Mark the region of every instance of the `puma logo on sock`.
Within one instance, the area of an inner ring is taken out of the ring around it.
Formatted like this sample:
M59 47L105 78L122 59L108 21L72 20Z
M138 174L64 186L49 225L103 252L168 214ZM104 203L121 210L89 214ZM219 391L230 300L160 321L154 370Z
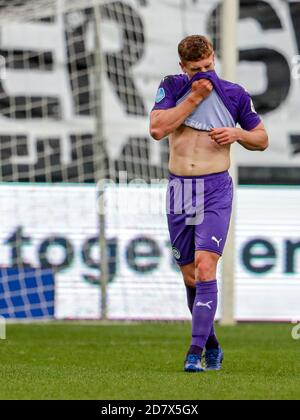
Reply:
M205 307L209 309L210 310L212 310L211 303L212 305L213 301L211 301L206 303L198 302L196 305L196 307Z

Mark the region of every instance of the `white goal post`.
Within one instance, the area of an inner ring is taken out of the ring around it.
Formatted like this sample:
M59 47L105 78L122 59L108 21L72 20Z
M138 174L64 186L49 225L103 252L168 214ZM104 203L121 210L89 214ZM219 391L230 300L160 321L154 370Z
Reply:
M237 77L238 51L237 40L238 42L238 28L240 5L240 0L223 0L221 27L221 43L222 65L222 75L224 79L236 82ZM221 324L228 326L235 324L235 286L236 254L235 230L236 222L236 203L234 199L233 211L231 223L225 251L223 259L222 270L223 288L222 295L223 299L222 304L222 313ZM238 169L235 157L235 145L233 145L231 152L231 174L235 190L238 184Z

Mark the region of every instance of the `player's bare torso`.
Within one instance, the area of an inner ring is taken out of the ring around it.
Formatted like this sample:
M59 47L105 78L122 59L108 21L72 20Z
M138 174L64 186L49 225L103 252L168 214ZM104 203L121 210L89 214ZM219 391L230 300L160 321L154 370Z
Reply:
M236 142L237 138L227 139L227 141L217 141L216 136L212 136L211 131L222 130L235 130L238 124L246 133L254 130L261 125L261 120L254 108L251 97L245 89L239 85L219 78L216 72L212 70L205 72L198 72L189 78L184 75L167 76L161 82L151 116L151 134L157 141L169 136L170 152L169 170L172 174L180 176L199 176L219 173L227 171L230 167L230 144ZM252 144L248 150L258 150ZM236 131L233 136L237 136Z
M170 153L169 168L170 172L179 176L199 176L227 171L230 167L230 146L220 146L210 138L207 131L200 131L183 125L169 136Z

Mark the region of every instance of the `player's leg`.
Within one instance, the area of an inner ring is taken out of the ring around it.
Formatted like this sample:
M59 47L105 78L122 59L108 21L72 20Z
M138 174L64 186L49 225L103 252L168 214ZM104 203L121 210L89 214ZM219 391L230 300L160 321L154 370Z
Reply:
M213 327L218 301L218 296L216 276L217 266L219 256L210 252L200 251L196 253L195 264L196 293L192 315L192 341L187 355L185 367L185 372L201 372L205 370L199 368L199 364L202 365L202 354Z
M192 314L196 295L195 278L194 245L194 229L185 225L184 218L183 219L181 234L177 235L173 235L175 230L171 228L176 224L171 222L177 219L177 223L179 217L175 218L169 215L168 217L169 221L170 235L173 246L173 253L176 260L181 269L184 279L187 291L188 305ZM185 361L184 368L185 372L204 372L202 365L202 358L200 355L189 353ZM178 231L178 224L177 225L177 233Z
M201 355L206 344L212 328L213 327L218 304L217 268L219 260L222 255L226 241L229 228L231 214L233 193L232 188L232 181L228 173L213 175L206 181L205 190L205 198L204 221L195 227L195 232L196 256L195 260L196 296L193 312L193 317L192 340L189 354ZM223 359L223 354L220 347L217 349L207 349L206 354L206 364L209 370L220 370Z
M214 326L215 317L218 305L218 289L216 277L218 263L220 256L214 253L205 251L199 251L196 253L195 266L195 276L197 280L196 285L196 296L193 311L192 334L192 339L191 346L189 350L189 354L195 354L201 357L204 349L206 347L205 360L207 370L220 370L224 356L216 336L212 333Z
M171 243L172 245L173 255L182 272L187 289L188 299L188 305L192 311L195 296L195 227L191 226L186 223L186 214L183 207L183 202L181 199L183 192L183 180L177 179L173 176L169 185L168 192L168 223ZM186 372L203 372L204 370L202 366L202 358L196 355L189 354L186 359L184 367ZM179 203L175 203L179 196ZM177 208L177 213L174 209Z
M205 278L210 278L212 265L209 253L202 253L208 255L203 258L203 266L201 259L201 264L197 265L198 261L197 256L194 262L181 268L187 292L188 305L192 315L194 315L196 295L198 298L198 289L196 280L199 276L199 270L208 270L204 267L209 267L210 272L204 273ZM185 367L185 372L202 372L202 356L204 344L206 348L212 348L219 349L219 345L214 328L214 322L210 323L210 330L207 337L206 332L204 336L203 348L201 349L195 346L191 346L186 358ZM213 258L214 267L213 270L216 274L217 259L215 263ZM197 317L196 322L198 323L199 319ZM193 324L195 317L193 316ZM202 277L201 272L199 277ZM215 273L213 277L216 277ZM207 321L205 325L208 325ZM214 321L214 316L212 318ZM196 342L197 346L198 342Z
M197 279L195 262L188 265L180 267L183 277L186 289L187 295L187 304L192 315L193 313L193 309L196 296L196 277ZM208 339L205 346L207 350L219 349L219 343L215 333L215 329L213 324Z
M196 252L195 265L196 293L195 301L192 314L193 318L192 339L189 354L195 354L202 356L203 351L206 346L214 325L214 321L218 304L218 289L216 277L217 267L220 256L211 252L201 251ZM220 347L215 336L215 340L217 343L217 347ZM210 341L214 341L213 337Z

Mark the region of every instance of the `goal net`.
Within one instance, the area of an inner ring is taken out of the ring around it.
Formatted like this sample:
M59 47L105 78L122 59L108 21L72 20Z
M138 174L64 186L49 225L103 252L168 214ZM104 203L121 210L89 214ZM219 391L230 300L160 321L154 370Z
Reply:
M189 319L181 276L172 259L165 218L161 209L153 214L142 210L151 208L154 202L163 202L165 188L158 182L150 189L151 181L166 179L168 175L168 141L154 142L148 137L149 115L160 80L167 75L179 72L176 48L181 38L192 33L208 34L213 40L218 54L217 70L221 70L220 49L220 9L218 1L163 0L159 2L140 0L113 1L95 0L0 0L0 23L1 27L0 50L0 181L0 314L11 318L54 317L60 319L99 319L102 313L101 302L107 304L108 319ZM99 217L96 184L105 177L116 184L108 187L105 217ZM101 299L100 249L105 239L107 268L106 300ZM132 209L124 212L125 203ZM105 231L98 221L105 223ZM127 186L133 180L135 185Z

